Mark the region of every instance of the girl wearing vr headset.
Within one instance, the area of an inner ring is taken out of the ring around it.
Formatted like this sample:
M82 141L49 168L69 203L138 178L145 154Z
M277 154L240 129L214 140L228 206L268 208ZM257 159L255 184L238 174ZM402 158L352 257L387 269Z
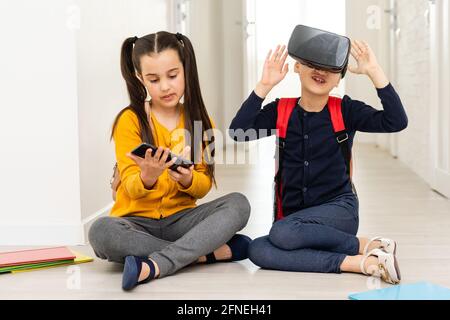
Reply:
M197 206L195 201L207 195L214 181L214 153L209 151L207 142L203 140L205 132L213 126L202 99L194 51L191 42L186 36L162 31L139 38L131 37L124 41L121 52L121 71L126 82L131 104L122 110L115 119L111 137L115 143L116 158L121 180L110 216L97 219L89 230L89 239L97 257L124 264L122 287L128 291L137 285L173 274L180 269L195 262L205 263L246 260L250 238L236 233L246 226L250 212L250 206L246 197L238 193L232 193L207 203ZM178 173L169 169L177 159L167 160L170 150L181 145L185 147L182 155L190 154L196 165L189 168L178 167ZM129 153L143 141L160 147L154 154L148 148L144 159ZM196 137L193 131L195 121L202 123L202 130ZM194 154L195 147L190 150L189 146L200 145L199 152ZM180 131L190 133L190 142L187 133L180 136ZM184 96L184 103L179 102Z
M373 132L397 132L407 128L407 117L399 97L387 78L369 45L362 41L348 41L348 54L342 65L326 65L325 61L338 61L337 56L343 53L337 51L342 45L330 46L338 35L328 34L327 41L308 42L308 46L297 44L293 33L294 43L289 43L292 50L289 54L296 60L294 70L299 76L301 83L301 98L294 99L294 105L290 118L284 119L286 135L279 144L278 150L284 152L278 167L283 169L279 177L280 195L278 213L268 235L255 239L249 246L249 257L253 263L263 268L288 271L333 273L352 272L378 276L388 283L397 284L401 279L396 255L396 244L395 240L379 237L369 239L356 236L359 222L358 213L358 198L351 182L351 175L340 143L345 142L350 150L356 131ZM261 79L254 90L243 104L230 125L230 134L237 141L249 140L235 135L233 131L255 129L258 136L264 128L270 133L273 129L280 128L280 101L274 101L261 108L263 101L273 87L284 79L288 71L286 60L288 53L285 46L277 46L274 52L270 51L266 58ZM337 86L347 70L349 52L358 64L354 67L349 66L348 70L355 74L368 76L373 83L383 106L383 111L377 110L345 95L339 106L345 126L345 138L339 138L332 122L333 117L330 113L330 92Z

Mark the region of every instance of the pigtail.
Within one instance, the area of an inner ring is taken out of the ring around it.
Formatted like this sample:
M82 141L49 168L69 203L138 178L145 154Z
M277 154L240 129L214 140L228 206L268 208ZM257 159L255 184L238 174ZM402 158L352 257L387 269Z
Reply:
M194 128L193 127L194 121L201 121L204 132L212 130L212 125L203 100L201 92L195 54L191 41L185 36L178 33L176 37L180 44L184 58L185 84L184 104L187 110L185 114L185 127L189 132L193 133ZM214 163L211 163L215 154L215 150L210 150L209 146L214 142L214 136L207 137L209 141L203 142L203 132L200 138L202 141L194 141L195 135L191 133L191 146L200 145L201 148L197 148L191 147L191 158L195 160L201 162L202 148L205 152L205 156L208 161L207 170L208 174L212 179L216 187ZM199 152L195 153L196 149L200 149Z
M125 79L127 88L131 103L131 105L138 105L144 102L146 97L146 93L144 85L142 84L136 76L136 70L135 65L133 59L133 49L136 38L131 37L126 39L122 45L121 54L121 72L124 79Z
M144 85L140 82L136 75L135 61L133 53L135 44L139 39L136 37L130 37L125 40L122 45L120 62L122 75L126 83L128 93L130 100L130 105L119 113L116 118L113 125L111 135L111 139L113 138L114 132L120 117L126 110L130 109L137 115L141 130L140 134L143 142L153 143L153 137L149 129L149 122L145 108L145 100L147 96Z

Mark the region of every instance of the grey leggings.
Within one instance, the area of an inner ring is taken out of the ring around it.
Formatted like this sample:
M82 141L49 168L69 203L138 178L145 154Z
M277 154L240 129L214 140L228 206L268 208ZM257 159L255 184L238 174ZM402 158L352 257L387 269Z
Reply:
M212 252L230 240L234 234L245 227L248 221L250 213L250 205L246 197L239 193L232 193L215 200L198 206L194 208L186 209L162 219L154 219L142 217L101 217L94 222L89 231L89 241L97 257L114 262L123 263L126 256L148 256L157 263L160 270L160 278L169 275L194 262L200 257Z

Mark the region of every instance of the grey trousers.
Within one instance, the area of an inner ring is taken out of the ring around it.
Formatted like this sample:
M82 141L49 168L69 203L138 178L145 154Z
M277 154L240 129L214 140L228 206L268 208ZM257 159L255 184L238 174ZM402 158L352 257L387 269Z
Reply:
M183 210L163 219L154 219L142 217L102 217L96 220L91 227L88 234L89 241L97 257L113 262L124 263L125 256L147 256L156 262L160 270L160 278L174 273L180 269L194 262L200 257L212 252L230 240L237 232L245 227L248 221L250 213L250 205L246 197L239 193L232 193L209 202L202 204L197 207Z

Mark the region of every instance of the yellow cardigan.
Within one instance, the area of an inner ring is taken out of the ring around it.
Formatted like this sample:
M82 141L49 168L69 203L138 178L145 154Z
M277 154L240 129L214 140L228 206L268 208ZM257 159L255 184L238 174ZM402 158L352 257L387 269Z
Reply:
M187 189L170 178L166 169L158 179L152 189L146 189L140 177L140 168L135 162L125 155L142 143L139 132L140 126L136 114L131 110L126 110L119 118L113 137L115 144L115 152L121 179L117 192L115 203L109 215L118 217L125 216L135 216L159 219L172 215L184 209L196 207L196 200L205 196L211 188L212 180L206 173L206 167L205 163L194 165L192 185ZM176 130L184 128L184 112L180 116L177 128L170 131L158 122L155 117L151 117L156 134L155 145L170 149L174 153L179 154L184 146L184 136L177 134Z

